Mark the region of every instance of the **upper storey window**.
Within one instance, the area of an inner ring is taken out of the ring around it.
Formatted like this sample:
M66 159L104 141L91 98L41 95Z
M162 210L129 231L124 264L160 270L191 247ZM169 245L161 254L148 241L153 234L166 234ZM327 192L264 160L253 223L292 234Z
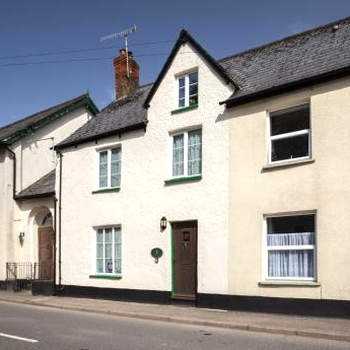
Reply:
M186 107L193 106L198 104L198 72L193 72L178 77L178 107L181 108Z
M310 107L308 103L303 105L270 113L268 120L269 124L269 163L284 162L294 160L298 160L310 158L311 154L311 143L310 138L311 134L310 129Z
M116 148L105 150L99 152L99 189L110 188L120 187L121 173L121 148Z

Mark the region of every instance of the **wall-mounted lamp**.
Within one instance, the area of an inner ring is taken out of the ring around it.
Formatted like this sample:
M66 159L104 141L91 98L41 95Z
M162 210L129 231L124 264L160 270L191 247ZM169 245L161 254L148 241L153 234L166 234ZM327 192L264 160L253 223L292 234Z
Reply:
M160 221L160 226L161 230L165 230L167 226L167 221L166 217L162 217Z
M20 245L23 246L25 233L24 232L20 232L18 237L19 239Z

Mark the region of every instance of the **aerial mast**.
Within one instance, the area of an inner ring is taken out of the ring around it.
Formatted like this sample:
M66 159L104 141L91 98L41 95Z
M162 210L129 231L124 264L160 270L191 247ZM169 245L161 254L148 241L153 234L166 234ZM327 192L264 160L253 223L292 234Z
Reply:
M116 33L110 34L100 38L100 40L101 42L106 40L115 39L123 37L125 41L126 56L127 64L127 75L128 79L130 75L129 72L129 68L128 49L128 36L133 33L136 32L136 26L135 24L130 28Z

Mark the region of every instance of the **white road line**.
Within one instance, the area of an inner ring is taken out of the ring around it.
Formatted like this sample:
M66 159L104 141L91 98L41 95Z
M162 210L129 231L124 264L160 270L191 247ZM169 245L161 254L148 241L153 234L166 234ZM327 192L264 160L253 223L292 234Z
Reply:
M39 342L38 340L26 338L20 337L13 335L2 333L0 333L0 337L3 337L12 339L19 340L31 343L35 343Z

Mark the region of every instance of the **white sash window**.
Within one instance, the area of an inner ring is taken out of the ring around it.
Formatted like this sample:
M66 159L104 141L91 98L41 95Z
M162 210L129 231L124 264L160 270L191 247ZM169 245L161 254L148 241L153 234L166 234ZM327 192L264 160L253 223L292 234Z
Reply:
M120 187L121 177L121 148L112 148L114 149L103 150L99 152L99 179L98 183L99 189Z
M268 118L268 128L269 132L268 141L268 155L269 163L287 162L293 160L300 160L310 158L311 154L311 144L310 113L310 107L308 103L303 105L269 113Z
M172 135L172 177L180 177L185 176L200 175L202 171L202 129L193 130L174 135Z
M178 108L186 107L198 104L198 72L193 72L188 74L178 77Z
M97 229L96 236L96 274L121 274L121 227L109 227L107 228L101 228Z
M265 239L266 279L282 279L315 280L315 264L316 260L315 253L315 214L306 214L304 215L299 215L275 217L266 217L266 235Z

